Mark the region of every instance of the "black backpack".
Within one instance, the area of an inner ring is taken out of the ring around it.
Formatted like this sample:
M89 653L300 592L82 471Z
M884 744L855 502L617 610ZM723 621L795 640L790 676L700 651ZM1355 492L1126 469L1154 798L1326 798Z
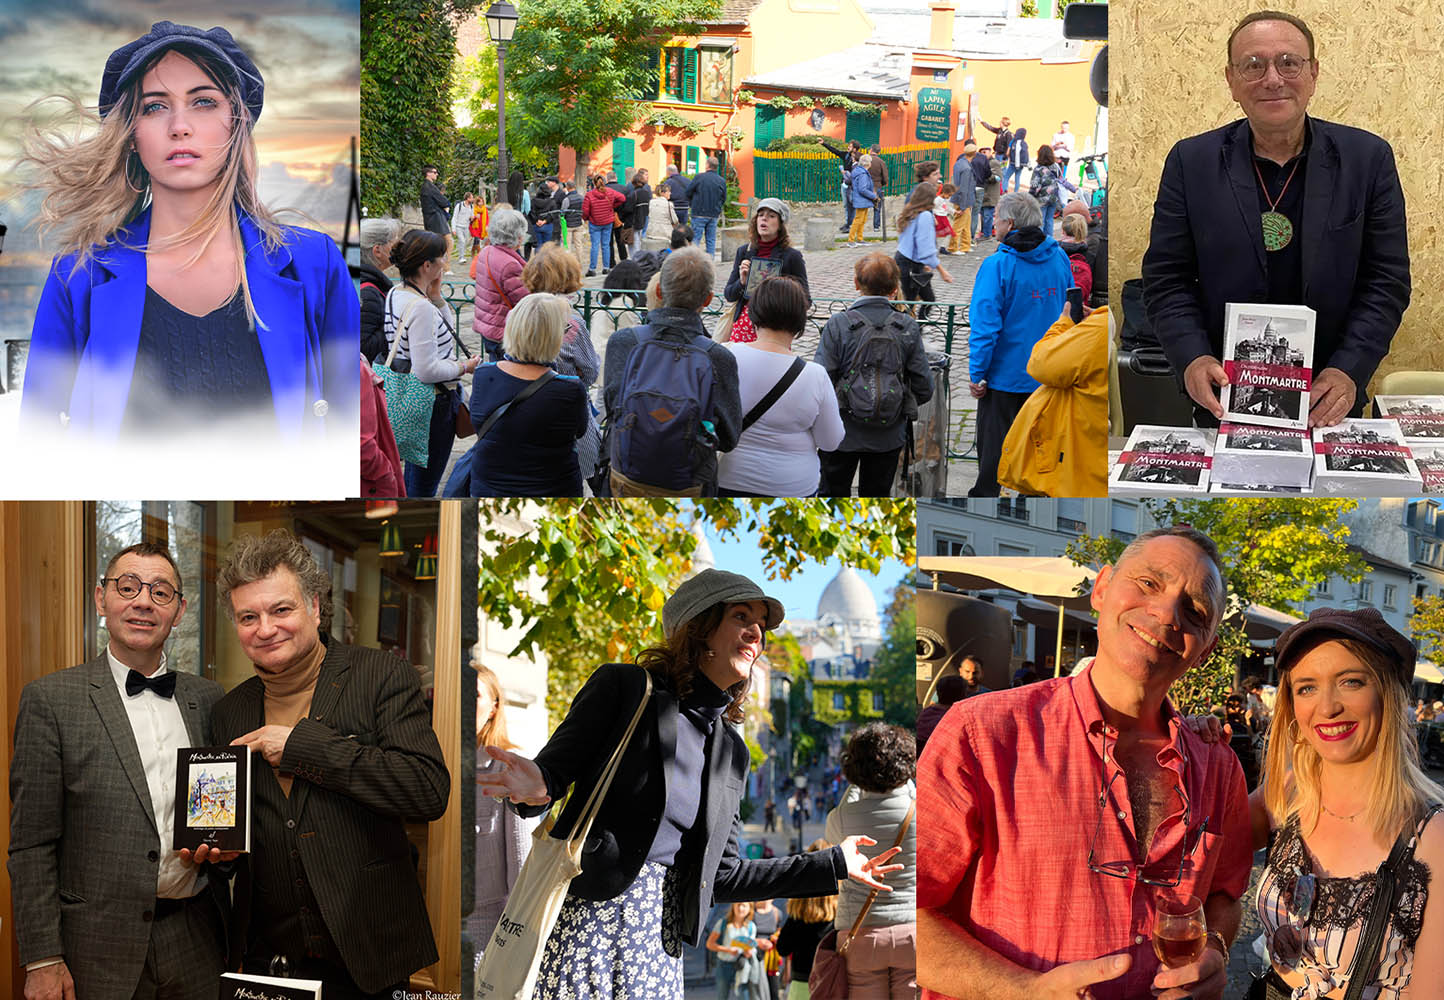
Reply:
M908 320L892 310L882 322L871 321L859 312L849 311L843 314L847 317L846 336L854 345L835 384L840 410L856 422L877 426L895 424L902 416L909 394L904 380L905 364L904 338L909 332Z

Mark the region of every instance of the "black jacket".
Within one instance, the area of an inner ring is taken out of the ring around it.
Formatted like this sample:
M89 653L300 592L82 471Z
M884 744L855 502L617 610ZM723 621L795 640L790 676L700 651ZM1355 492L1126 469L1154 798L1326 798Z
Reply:
M740 803L751 761L743 739L731 725L719 720L706 741L700 823L687 833L674 866L682 896L676 932L694 947L701 941L708 912L714 902L748 901L769 896L816 896L836 892L836 882L847 877L841 848L759 861L739 857ZM581 874L571 882L569 893L584 900L614 899L636 880L662 821L680 717L676 694L654 682L653 693L584 845ZM560 816L553 835L567 837L638 705L645 687L641 668L624 664L602 664L577 694L567 715L536 758L554 802L576 781L577 787ZM513 806L524 816L539 815L549 807Z
M421 187L420 202L425 228L430 231L445 235L450 232L450 220L451 204L435 183L426 179Z
M721 218L726 198L727 182L717 170L707 170L694 178L688 185L687 195L693 216L704 218Z
M572 191L564 196L559 204L569 228L576 229L584 226L581 212L584 195L582 191Z
M359 267L362 286L360 290L360 346L362 355L370 362L385 361L388 347L384 330L384 304L386 295L393 281L364 258Z
M688 209L691 204L686 190L692 180L680 172L668 178L667 184L668 196L675 209L684 210Z
M406 822L436 820L446 808L450 779L414 669L391 654L328 640L310 711L294 728L284 747L280 769L295 775L289 799L282 796L271 767L257 755L253 760L253 803L263 796L285 804L291 818L284 827L266 823L266 811L253 809L252 852L238 860L232 964L240 958L247 943L257 948L266 931L250 924L250 914L264 897L281 892L265 875L302 874L319 905L321 918L353 980L365 991L378 991L437 961L437 951L406 833ZM264 725L264 687L255 676L235 687L213 707L211 736L221 746Z
M746 301L745 290L746 283L739 279L741 261L752 259L755 253L750 243L739 247L736 253L732 270L724 289L724 300L739 303L734 311L734 319L740 315L742 306ZM810 297L810 289L802 252L795 247L790 246L779 251L774 249L774 255L780 259L782 266L777 274L793 276L798 279Z
M1302 233L1303 304L1317 312L1313 371L1333 366L1351 375L1362 403L1365 386L1386 354L1411 295L1405 205L1392 149L1384 139L1363 130L1311 118L1312 139L1306 163ZM1180 381L1187 364L1203 355L1222 358L1225 304L1267 301L1267 266L1247 119L1177 142L1166 159L1155 204L1149 246L1141 262L1146 313Z
M630 228L632 224L630 197L631 185L618 182L606 184L606 187L623 195L627 200L615 210L617 218L621 220L623 225Z

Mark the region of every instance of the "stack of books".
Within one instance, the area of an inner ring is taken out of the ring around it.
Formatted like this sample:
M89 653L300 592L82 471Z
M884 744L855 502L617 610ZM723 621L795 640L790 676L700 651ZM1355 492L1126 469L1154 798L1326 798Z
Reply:
M1397 419L1402 434L1420 471L1424 491L1430 493L1444 493L1444 396L1375 396L1375 404L1381 417Z
M1337 426L1316 428L1314 434L1315 467L1313 489L1315 493L1327 495L1376 496L1407 496L1422 493L1423 485L1420 470L1396 420L1387 419L1347 419Z
M1251 425L1225 422L1220 427L1212 455L1210 492L1217 493L1300 492L1309 488L1314 466L1314 459L1309 432L1305 429Z
M1212 430L1137 424L1109 475L1109 495L1152 495L1202 496L1208 493L1214 438Z

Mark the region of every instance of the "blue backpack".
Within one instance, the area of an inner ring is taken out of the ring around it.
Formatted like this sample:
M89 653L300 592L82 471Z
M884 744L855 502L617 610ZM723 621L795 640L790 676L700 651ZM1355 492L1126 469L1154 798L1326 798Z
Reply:
M611 467L629 479L658 488L684 490L698 484L718 445L713 430L713 367L708 351L711 340L700 334L685 342L659 339L649 327L638 327L638 343L626 361L617 408L609 431Z

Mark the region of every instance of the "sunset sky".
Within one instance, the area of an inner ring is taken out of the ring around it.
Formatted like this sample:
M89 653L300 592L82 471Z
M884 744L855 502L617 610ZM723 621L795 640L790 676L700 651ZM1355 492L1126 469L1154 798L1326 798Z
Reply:
M10 172L21 149L23 125L16 118L31 101L53 94L73 95L93 110L106 57L116 48L146 33L154 21L165 19L202 28L225 26L254 61L265 79L265 105L255 131L262 169L261 193L271 208L299 207L316 219L314 224L340 237L349 186L349 139L359 132L359 8L357 0L334 0L297 5L293 0L248 0L243 4L159 4L125 0L69 0L63 3L7 0L0 7L0 152L0 220L11 225L4 256L42 250L25 227L39 202L35 195L16 196Z

